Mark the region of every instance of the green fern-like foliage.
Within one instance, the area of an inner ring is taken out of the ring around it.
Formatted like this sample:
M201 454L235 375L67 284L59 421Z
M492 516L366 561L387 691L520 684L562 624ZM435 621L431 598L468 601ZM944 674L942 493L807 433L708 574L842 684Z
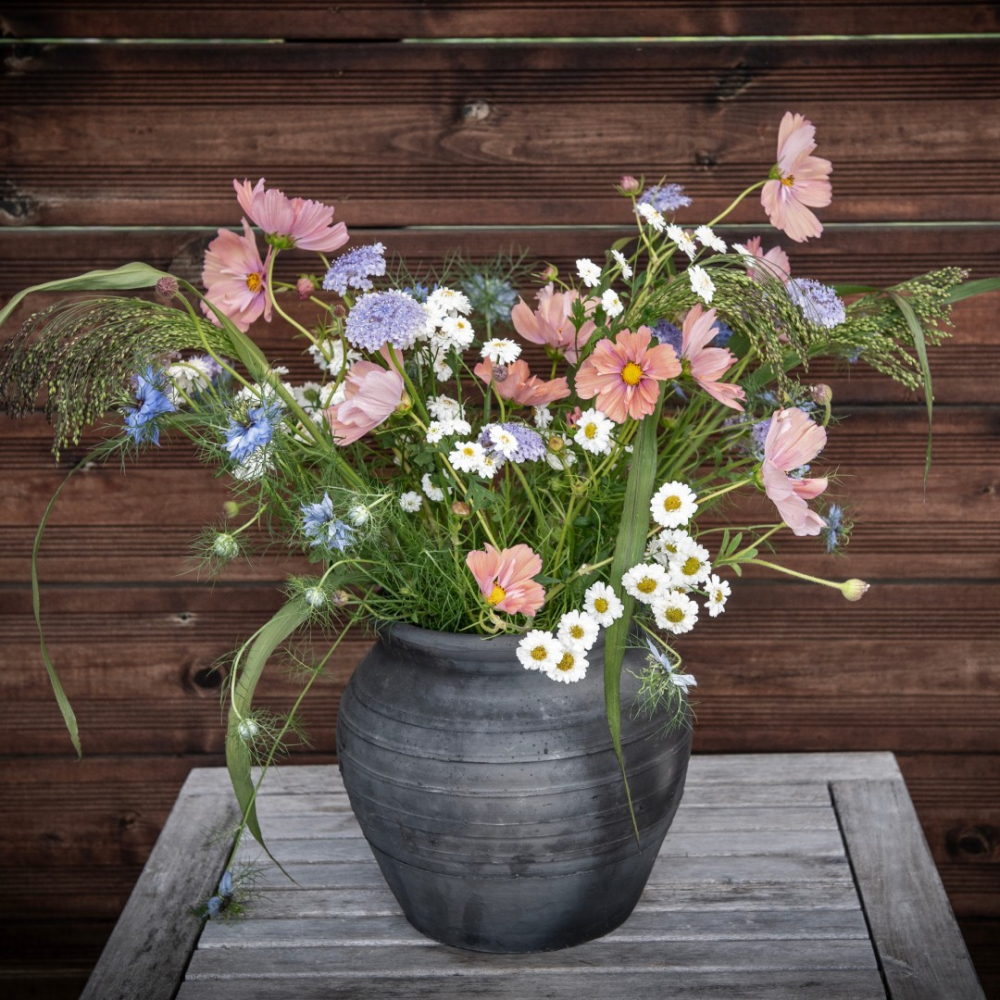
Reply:
M54 427L54 454L70 444L78 444L82 430L129 394L131 377L170 352L199 348L228 354L229 344L221 330L176 308L135 298L102 298L79 302L59 303L28 318L19 332L0 348L0 406L12 417L24 416L45 393L44 412Z

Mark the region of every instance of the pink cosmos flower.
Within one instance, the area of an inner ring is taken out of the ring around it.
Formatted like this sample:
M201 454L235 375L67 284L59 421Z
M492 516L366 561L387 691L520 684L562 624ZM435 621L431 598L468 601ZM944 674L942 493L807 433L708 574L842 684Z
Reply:
M248 222L243 218L244 235L240 236L229 230L219 230L216 238L208 244L202 275L207 300L229 318L241 331L246 332L252 323L263 314L266 321L270 323L272 312L266 284L267 265L260 258L255 239ZM220 325L219 320L204 301L201 308L213 323Z
M675 377L681 373L681 365L672 346L664 343L649 349L652 333L648 327L642 326L634 333L626 329L619 331L613 344L610 338L601 339L593 352L579 367L575 380L577 396L587 399L597 396L595 407L616 423L623 423L627 416L637 420L654 412L660 389L659 382Z
M773 414L764 445L764 457L761 468L765 492L775 505L783 520L797 536L818 535L825 523L819 515L808 508L806 501L815 498L825 491L829 482L826 478L806 479L791 478L786 474L811 462L824 447L827 439L826 430L797 408L778 410Z
M715 323L717 311L713 308L704 313L700 302L690 310L684 320L682 331L682 357L688 364L690 374L704 391L725 405L742 412L744 408L739 401L745 399L745 392L739 385L719 382L720 377L738 360L727 348L711 347L707 346L719 331Z
M786 285L790 279L790 261L785 251L780 246L775 246L765 253L761 252L761 237L753 237L746 242L745 246L749 256L745 258L747 266L747 276L759 281L769 278L781 280Z
M502 398L525 406L543 406L555 401L570 396L570 391L566 378L561 377L546 382L531 374L526 361L518 360L506 366L496 366L488 358L476 365L473 370L475 375L484 381L487 385L492 384ZM502 379L498 377L504 370L505 374Z
M570 363L575 363L580 349L589 339L597 327L591 320L585 320L578 332L575 328L572 317L574 303L580 298L576 289L565 292L554 292L554 284L550 282L537 293L538 306L533 313L521 298L511 311L511 319L516 330L525 339L533 343L544 345L564 355Z
M331 253L349 241L349 234L344 223L331 224L335 209L320 202L298 198L289 199L278 189L265 189L262 177L252 189L248 179L241 184L235 178L233 182L239 204L248 217L262 229L272 243L280 249L297 248Z
M499 551L487 542L484 551L472 551L467 554L466 562L488 605L509 614L523 613L531 618L542 606L545 599L544 587L531 579L542 571L542 560L528 545L520 544Z
M832 170L832 162L811 155L816 146L814 141L815 127L801 115L786 112L780 124L778 140L777 160L761 192L761 202L773 226L785 232L795 241L802 242L821 235L823 227L810 208L824 207L832 201L832 188L828 178Z
M337 445L345 446L356 441L386 420L400 404L403 395L404 383L402 376L396 370L386 370L376 363L368 361L357 361L345 377L345 400L325 410L326 417Z

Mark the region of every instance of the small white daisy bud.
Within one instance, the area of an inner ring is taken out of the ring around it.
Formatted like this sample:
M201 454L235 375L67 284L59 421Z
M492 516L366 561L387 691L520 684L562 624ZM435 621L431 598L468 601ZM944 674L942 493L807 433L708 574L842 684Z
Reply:
M841 591L844 597L850 601L858 601L867 593L870 588L869 584L857 578L846 580L841 586Z
M218 533L213 540L212 547L212 553L219 558L229 560L235 558L239 553L239 545L235 537L228 533Z

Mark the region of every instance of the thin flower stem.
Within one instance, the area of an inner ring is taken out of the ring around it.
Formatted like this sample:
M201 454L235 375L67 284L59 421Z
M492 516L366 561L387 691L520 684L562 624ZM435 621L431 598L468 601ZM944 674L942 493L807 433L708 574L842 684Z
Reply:
M732 563L744 561L739 558L746 553L756 549L768 538L787 525L783 521L773 527L758 538L725 560L725 563Z
M532 490L525 476L517 463L511 462L510 464L515 474L519 480L526 494L538 522L539 528L542 532L546 526L547 522L543 515Z
M710 228L714 226L723 219L739 205L745 197L754 191L762 187L768 182L766 178L752 185L745 190L717 217L707 224Z
M753 483L754 481L753 477L748 478L729 485L698 499L696 502L700 505L711 501L734 490Z
M758 565L763 567L772 569L797 578L839 590L843 592L843 584L802 573L777 564L755 558L753 559L744 560L744 564Z
M318 347L319 341L312 333L286 313L279 305L272 285L274 264L280 251L275 250L270 256L268 263L267 288L267 293L275 311L288 323L296 329L312 343Z

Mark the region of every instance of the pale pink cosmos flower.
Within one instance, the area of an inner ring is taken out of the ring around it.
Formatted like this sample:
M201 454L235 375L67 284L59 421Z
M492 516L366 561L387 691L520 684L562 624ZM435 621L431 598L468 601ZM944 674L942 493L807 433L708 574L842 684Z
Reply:
M402 376L396 370L388 370L373 362L361 360L355 363L346 375L344 384L346 397L342 402L327 409L325 414L336 444L340 446L345 446L355 442L388 419L400 404L403 396L404 384Z
M580 349L589 339L596 328L594 322L586 319L577 332L572 317L573 306L580 299L577 290L554 292L554 284L550 282L537 293L538 306L533 312L521 298L511 311L511 320L518 333L528 341L548 347L564 355L570 363L575 363ZM585 308L593 308L591 301L585 301Z
M246 332L252 323L262 315L270 323L272 310L266 282L267 266L260 258L255 239L248 222L243 218L244 235L240 236L229 230L219 230L216 238L209 243L205 256L202 281L206 289L206 299L233 322L241 331ZM202 301L201 308L213 323L220 325L218 318L206 303Z
M472 551L467 554L466 562L489 606L509 614L523 613L531 618L543 606L545 598L545 590L543 586L531 579L542 571L542 560L528 545L520 544L499 551L487 542L484 551Z
M826 429L815 423L797 407L776 411L772 416L764 446L764 457L761 468L765 492L775 505L783 520L797 536L817 535L825 525L824 519L808 508L806 501L815 498L825 491L829 482L826 478L804 479L791 478L786 474L811 462L825 446L827 438Z
M241 185L235 178L233 182L239 204L250 219L261 228L272 243L281 249L296 248L330 253L347 243L350 237L344 223L331 224L335 209L320 202L298 198L289 199L278 189L265 189L262 177L253 188L247 179Z
M682 330L682 357L687 363L686 367L699 386L711 396L725 405L742 412L744 408L739 401L745 399L745 392L739 385L732 383L723 383L718 380L738 359L726 348L707 346L719 331L716 325L716 312L713 308L704 313L700 302L692 308L685 317Z
M790 279L790 262L787 254L780 246L776 246L763 253L761 251L761 237L753 237L746 242L747 256L745 260L747 276L759 281L771 278L780 280L786 285Z
M474 366L473 373L488 385L492 384L496 391L503 399L527 406L543 406L569 396L570 392L566 378L560 377L546 382L531 374L528 364L520 359L506 366L494 365L488 358Z
M648 327L642 326L635 332L620 330L613 343L609 338L602 339L591 354L579 367L575 380L577 396L587 399L597 396L595 407L616 423L623 423L627 417L641 419L654 411L660 391L660 382L681 374L681 365L672 346L664 343L649 349L652 333Z
M761 192L761 201L773 226L785 232L795 241L802 242L821 235L823 227L810 208L826 207L832 201L832 187L828 178L832 170L832 162L811 155L816 146L814 141L815 127L801 115L786 112L780 124L778 140L777 160Z

